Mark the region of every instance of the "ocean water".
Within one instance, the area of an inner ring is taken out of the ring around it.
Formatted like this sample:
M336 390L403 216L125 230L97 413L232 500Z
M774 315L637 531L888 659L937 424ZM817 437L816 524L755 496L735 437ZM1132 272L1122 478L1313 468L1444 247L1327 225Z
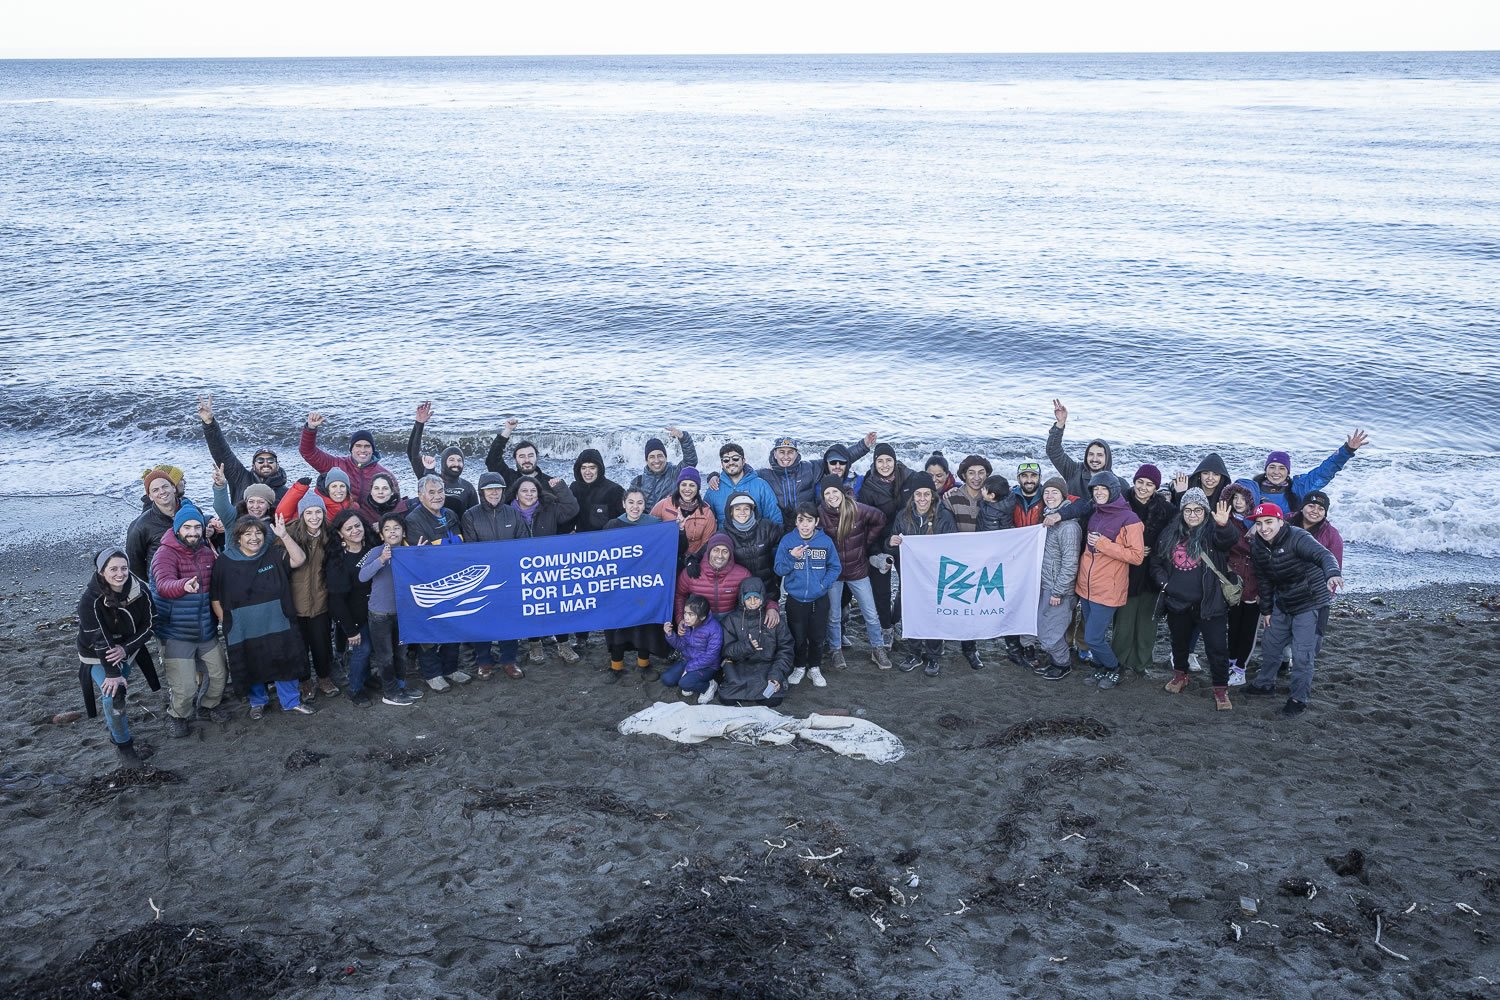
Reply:
M514 414L558 471L584 446L601 446L620 479L640 468L643 441L671 422L694 431L708 467L730 438L761 455L777 433L795 433L813 450L876 429L912 465L938 445L953 459L979 450L1005 470L1041 449L1055 396L1070 405L1073 451L1095 434L1116 443L1121 467L1150 458L1169 473L1219 449L1236 475L1258 471L1267 449L1290 449L1297 469L1321 460L1357 426L1373 439L1330 489L1355 584L1388 587L1437 579L1500 580L1500 54L1358 55L966 56L0 62L0 525L19 496L135 493L141 469L162 459L184 466L202 496L211 471L193 410L198 393L211 392L230 439L245 450L269 443L297 475L296 427L310 408L329 413L328 440L370 426L410 489L402 448L417 401L435 401L429 442L463 444L475 467L499 422Z

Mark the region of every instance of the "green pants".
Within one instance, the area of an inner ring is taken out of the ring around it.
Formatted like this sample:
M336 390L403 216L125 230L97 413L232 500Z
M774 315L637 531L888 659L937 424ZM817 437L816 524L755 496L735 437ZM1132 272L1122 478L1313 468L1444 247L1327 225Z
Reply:
M1157 637L1157 625L1153 612L1157 599L1156 593L1146 593L1128 598L1127 602L1115 613L1112 647L1123 668L1139 673L1148 670L1153 664L1153 651Z

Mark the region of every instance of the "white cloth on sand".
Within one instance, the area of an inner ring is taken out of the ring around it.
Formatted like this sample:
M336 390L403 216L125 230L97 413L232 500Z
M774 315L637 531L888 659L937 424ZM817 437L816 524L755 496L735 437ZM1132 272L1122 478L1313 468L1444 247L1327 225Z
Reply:
M661 736L678 743L700 743L713 738L722 738L751 745L784 745L799 737L817 743L844 755L883 764L900 760L904 755L904 747L899 737L875 724L855 717L812 714L805 719L785 715L764 706L734 707L715 705L698 705L687 702L658 702L622 720L617 729L623 735L649 734Z

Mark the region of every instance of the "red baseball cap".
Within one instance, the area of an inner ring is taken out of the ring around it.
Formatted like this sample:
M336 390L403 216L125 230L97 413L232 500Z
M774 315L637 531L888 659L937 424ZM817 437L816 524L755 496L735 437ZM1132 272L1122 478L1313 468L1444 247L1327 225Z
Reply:
M1258 520L1262 518L1274 518L1278 520L1284 520L1285 516L1283 511L1278 505L1268 502L1263 502L1254 508L1250 515L1252 520Z

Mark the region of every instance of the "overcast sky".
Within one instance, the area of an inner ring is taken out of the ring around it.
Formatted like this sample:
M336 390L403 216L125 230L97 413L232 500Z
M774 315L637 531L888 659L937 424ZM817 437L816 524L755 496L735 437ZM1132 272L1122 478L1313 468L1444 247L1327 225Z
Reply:
M1500 0L1261 0L1228 4L1192 0L927 0L896 3L883 0L758 0L754 3L714 3L695 0L573 0L569 2L436 0L420 3L385 0L259 0L253 3L170 0L5 0L0 22L0 58L375 55L505 55L726 53L1210 51L1500 49Z

